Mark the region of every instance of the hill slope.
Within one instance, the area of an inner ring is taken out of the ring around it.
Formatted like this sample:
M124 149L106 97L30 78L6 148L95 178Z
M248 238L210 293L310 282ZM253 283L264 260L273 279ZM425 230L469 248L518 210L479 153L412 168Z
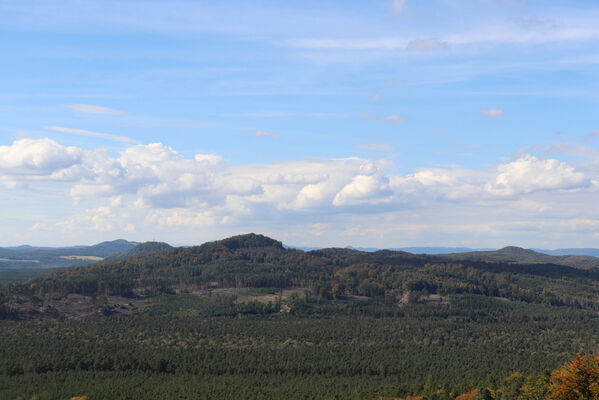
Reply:
M33 278L16 289L19 293L40 298L72 295L101 296L152 297L167 293L199 292L215 289L236 293L243 288L284 288L302 287L307 292L325 299L383 298L391 304L401 304L467 293L535 303L557 304L599 309L599 272L550 263L540 263L536 252L517 248L507 248L497 252L465 253L443 256L416 255L406 252L386 250L367 252L343 248L321 249L307 252L284 248L281 242L261 235L247 234L188 248L172 248L165 244L150 243L137 248L131 256L113 261L108 260L83 267L76 267ZM521 260L532 259L534 263L514 263L515 259Z
M167 243L163 242L158 242L150 241L139 244L132 248L109 256L104 259L105 262L115 261L121 259L127 258L129 257L140 256L159 251L168 250L174 248Z
M498 250L490 251L477 251L462 253L455 253L444 255L449 258L459 260L471 260L493 262L522 263L547 263L570 266L575 268L588 269L592 269L599 268L599 258L590 256L572 255L562 255L558 256L541 253L533 250L520 248L515 246L509 246Z
M332 248L305 252L283 248L279 241L252 233L188 248L172 248L47 274L0 291L0 373L2 398L32 397L69 398L76 394L87 394L92 398L170 398L349 398L366 399L422 393L438 400L449 400L492 377L498 382L516 371L531 375L555 368L575 354L595 351L599 336L599 272L552 264L467 260L386 250L367 253L352 249ZM508 256L530 253L508 248Z

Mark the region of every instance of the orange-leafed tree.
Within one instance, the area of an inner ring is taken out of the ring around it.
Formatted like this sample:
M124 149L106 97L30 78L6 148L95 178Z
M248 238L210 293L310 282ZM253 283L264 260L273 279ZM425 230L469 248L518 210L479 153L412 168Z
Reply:
M581 356L579 353L572 361L553 372L547 395L547 399L552 400L599 400L599 355L591 355Z
M478 389L474 389L462 394L456 397L455 400L472 400L476 399L479 393L479 391Z

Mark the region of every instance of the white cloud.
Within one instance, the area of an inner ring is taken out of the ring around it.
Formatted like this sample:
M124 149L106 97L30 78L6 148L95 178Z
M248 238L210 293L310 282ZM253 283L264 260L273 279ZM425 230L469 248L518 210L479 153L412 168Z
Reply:
M437 227L441 222L434 220L419 220L430 215L443 220L447 231L454 215L466 231L478 232L483 221L492 224L487 214L492 212L500 222L511 215L534 217L540 215L582 220L590 218L582 213L575 196L595 196L599 188L591 183L599 171L590 166L582 172L567 163L553 159L541 159L525 154L516 160L477 170L458 168L424 168L403 174L390 172L394 166L386 161L374 161L356 158L300 160L261 164L231 165L215 154L198 154L193 157L185 157L162 143L130 146L114 157L101 150L88 150L63 146L49 139L21 139L8 146L0 146L0 179L9 189L26 190L28 184L40 197L51 182L53 197L61 191L84 209L61 221L36 220L36 231L78 232L87 229L91 232L142 232L154 229L176 232L178 228L190 231L197 229L215 229L221 226L251 226L258 221L265 224L327 223L332 227L328 234L350 221L362 221L361 214L370 216L354 227L358 232L368 221L391 212L401 213L402 233L422 234L420 228L411 231L407 225ZM514 225L504 230L532 229L536 226L524 223L523 227ZM501 234L502 230L493 225L488 234ZM347 232L353 232L354 228L347 227ZM568 206L565 199L573 199Z
M87 104L83 104L76 103L72 104L68 104L65 106L78 113L90 114L109 115L121 115L126 114L124 111L102 106Z
M116 195L118 196L113 196L108 199L108 201L111 207L121 207L123 203L123 198L124 197Z
M541 45L550 43L594 41L599 37L599 28L596 23L596 16L590 16L586 18L562 18L559 24L553 23L536 24L533 26L529 24L497 23L488 23L459 31L447 32L434 39L420 37L416 34L401 36L345 37L307 37L290 39L286 42L288 46L307 49L334 50L390 50L423 49L430 50L450 46L472 46L483 45L494 46L503 44L510 45L526 44L531 45ZM393 1L393 8L397 15L398 10L400 15L404 8L404 1Z
M367 203L379 203L382 201L389 201L385 196L391 194L388 190L388 178L385 177L379 174L375 174L371 175L359 175L353 178L351 182L343 187L341 191L337 194L333 200L333 205L338 206Z
M525 211L537 213L543 213L548 211L553 208L548 204L532 200L527 199L523 198L525 199L518 200L515 204L518 209Z
M443 41L439 39L433 39L423 39L413 40L408 43L407 48L408 50L419 51L429 51L436 50L442 48L448 47L448 43Z
M581 188L590 186L590 181L583 173L575 171L575 169L566 163L553 159L542 160L530 155L525 155L518 159L509 163L499 165L497 168L497 174L494 181L485 185L485 190L492 194L503 196L509 196L543 190L560 190Z
M486 117L493 118L500 118L504 117L504 112L502 109L493 108L489 109L482 109L478 111Z
M387 116L378 116L374 115L369 112L366 112L362 114L362 118L366 120L378 120L395 124L400 124L404 122L403 118L400 116L396 114L390 114Z
M394 114L387 115L389 116L384 117L384 121L397 124L402 123L404 122L403 118L398 115Z
M127 202L126 197L132 196L147 208L162 209L189 207L224 207L233 196L246 205L272 204L279 209L298 209L304 207L350 204L354 200L378 202L382 194L400 196L404 194L451 198L464 198L475 195L510 196L542 190L561 190L591 187L591 179L568 164L554 159L540 159L526 154L514 161L498 165L495 170L477 171L462 169L431 168L416 170L413 174L399 175L385 174L385 162L376 163L356 158L286 162L268 165L229 166L218 155L198 154L193 158L186 158L161 143L128 147L117 157L110 157L103 151L87 151L73 147L65 147L49 139L21 139L8 146L0 146L0 176L7 187L18 188L18 182L53 181L71 182L69 194L76 199L104 197L111 207L125 207ZM375 150L390 150L389 145L365 144L360 147Z
M327 181L305 185L299 192L294 202L290 204L290 208L299 209L303 209L322 206L333 196L334 196L337 189L335 184Z
M27 175L31 177L39 176L40 177L44 176L49 177L53 174L58 174L68 168L79 163L81 161L84 151L75 147L65 147L49 139L34 139L24 138L13 142L12 146L0 146L0 173L16 176Z
M584 138L584 142L589 142L599 137L599 129L598 129L593 132L589 134Z
M60 231L65 232L71 232L86 229L97 231L106 232L115 230L117 225L115 223L120 219L119 216L112 212L109 207L102 206L92 209L86 209L84 213L74 215L66 220L57 223L53 226Z
M217 222L211 212L202 211L198 211L182 208L176 208L178 209L158 210L151 211L146 218L149 223L156 223L163 227L169 228L190 227L197 228L214 226Z
M130 143L134 141L131 138L124 136L115 135L107 133L102 133L81 129L68 128L64 127L56 126L47 126L43 128L48 130L82 136L99 138L111 140L124 143Z
M381 151L389 151L394 150L392 146L387 144L369 143L363 143L365 144L361 144L357 147L359 147L366 150Z
M441 199L448 200L471 199L478 197L482 192L482 187L486 181L485 173L480 171L476 171L460 169L427 168L417 170L411 174L390 176L390 185L394 191L411 196L414 201L419 201L429 199Z
M393 0L392 3L392 5L393 11L395 15L399 15L403 12L405 5L405 0Z
M256 130L255 132L255 136L260 137L266 137L276 139L280 138L280 134L276 133L269 132L264 130Z

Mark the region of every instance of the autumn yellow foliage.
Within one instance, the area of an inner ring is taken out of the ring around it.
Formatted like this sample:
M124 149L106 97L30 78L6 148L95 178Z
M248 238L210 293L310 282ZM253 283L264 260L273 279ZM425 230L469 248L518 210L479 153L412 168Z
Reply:
M547 400L592 400L599 399L599 355L595 355L581 356L579 353L572 361L553 372L547 395Z
M478 389L474 389L470 391L462 394L455 398L455 400L471 400L475 399L479 392Z
M514 399L521 400L599 400L599 355L590 355L582 356L578 354L574 359L557 369L550 375L531 376L525 379L521 373L514 373L505 379L506 387L515 385L516 392L512 395ZM477 400L483 397L479 390L474 389L457 397L453 400ZM494 399L503 399L501 388L496 390L488 390L488 395Z

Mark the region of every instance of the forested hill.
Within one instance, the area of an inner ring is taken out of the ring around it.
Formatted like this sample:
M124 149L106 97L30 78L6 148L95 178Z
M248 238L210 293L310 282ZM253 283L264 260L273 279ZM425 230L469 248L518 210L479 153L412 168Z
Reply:
M147 245L128 258L58 271L0 290L0 398L34 398L62 399L85 394L92 400L104 398L259 399L285 398L354 399L394 398L422 394L421 400L495 399L502 400L558 399L544 396L556 388L542 372L555 369L577 353L596 352L599 341L599 272L555 264L494 262L384 250L369 252L337 248L306 251L286 249L280 241L251 233L187 248L171 248L143 253L165 245Z
M281 242L262 235L247 234L188 248L169 248L145 254L138 254L111 262L100 262L89 266L72 268L33 278L24 284L12 288L13 292L41 297L74 294L90 296L106 295L135 296L154 296L164 293L177 293L214 288L286 288L301 287L324 299L340 299L361 296L369 298L380 298L392 303L411 301L427 301L433 296L475 294L521 301L599 309L599 272L548 263L516 264L510 261L490 261L446 256L415 255L407 252L385 250L366 252L351 249L331 248L306 252L284 248Z
M114 261L131 257L144 255L155 252L159 251L173 249L168 243L162 242L149 241L144 243L139 244L132 248L125 251L122 251L107 257L103 260L106 262Z

